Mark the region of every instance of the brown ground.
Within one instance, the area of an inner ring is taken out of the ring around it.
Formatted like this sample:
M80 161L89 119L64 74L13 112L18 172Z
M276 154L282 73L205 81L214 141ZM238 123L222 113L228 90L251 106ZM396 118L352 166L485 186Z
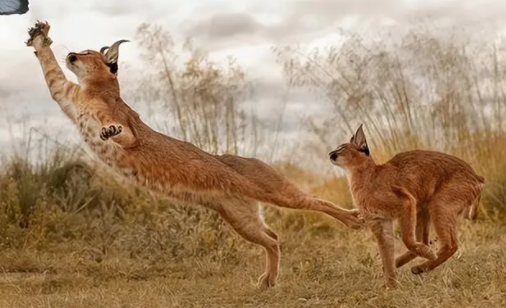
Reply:
M465 220L459 229L460 249L454 257L434 272L416 277L409 272L409 265L422 261L418 259L400 270L401 288L387 292L383 287L380 260L372 237L368 231L350 231L340 225L330 230L313 228L310 232L291 234L278 230L283 240L281 276L276 287L265 292L257 290L255 284L263 265L263 251L255 246L243 243L236 234L228 233L229 241L224 241L221 247L192 257L192 252L183 252L190 257L180 258L147 253L126 255L120 251L103 252L87 244L80 245L76 242L62 243L43 248L5 249L0 255L1 270L5 273L0 274L0 308L59 307L95 307L254 307L415 307L506 307L506 227L482 222L472 224ZM404 249L398 238L396 249Z

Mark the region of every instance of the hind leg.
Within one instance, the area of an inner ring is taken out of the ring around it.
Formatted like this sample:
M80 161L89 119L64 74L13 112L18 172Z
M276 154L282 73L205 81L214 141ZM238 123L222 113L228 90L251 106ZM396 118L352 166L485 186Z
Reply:
M258 282L258 286L263 289L271 287L275 285L279 270L280 251L278 237L276 233L269 228L270 227L265 226L264 232L271 238L275 240L277 245L271 252L275 256L270 255L270 250L266 248L266 269L264 273L259 277ZM277 258L275 257L277 253Z
M398 218L400 226L403 241L409 251L418 256L431 260L435 260L436 256L435 254L428 245L417 241L415 235L415 226L417 218L416 210L417 212L416 202L405 201L403 205L403 210L401 214Z
M219 210L219 212L224 220L231 225L233 229L245 239L260 246L264 247L266 254L266 262L265 271L260 277L258 281L258 286L262 289L266 289L275 285L279 272L280 248L277 235L265 225L260 215L258 207L256 203L245 201L235 200Z
M282 207L286 208L312 211L324 213L340 221L352 229L359 229L363 227L364 221L357 209L348 210L340 207L329 201L324 200L317 197L308 195L301 192L297 189L289 188L280 192L274 193L267 197L263 201Z
M411 270L413 274L420 274L432 270L440 265L450 258L458 249L458 245L456 235L455 225L458 211L454 213L451 212L452 208L453 207L435 203L430 209L431 217L440 242L437 255L437 259L425 262L417 266L413 266Z
M427 210L422 210L417 214L416 233L416 237L417 241L421 241L423 244L428 245L429 243L429 236L430 218L429 214ZM408 250L408 251L396 258L395 263L397 268L399 268L406 264L410 262L418 256L412 252Z

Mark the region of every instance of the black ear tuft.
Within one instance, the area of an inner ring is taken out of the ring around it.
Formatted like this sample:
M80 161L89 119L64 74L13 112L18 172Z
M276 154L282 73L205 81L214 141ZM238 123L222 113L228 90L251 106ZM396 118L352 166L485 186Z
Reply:
M110 69L110 71L112 74L116 74L118 71L118 64L116 63L110 63L112 64L108 64L108 65Z
M359 149L359 151L363 153L367 156L370 156L370 151L366 143L364 146Z

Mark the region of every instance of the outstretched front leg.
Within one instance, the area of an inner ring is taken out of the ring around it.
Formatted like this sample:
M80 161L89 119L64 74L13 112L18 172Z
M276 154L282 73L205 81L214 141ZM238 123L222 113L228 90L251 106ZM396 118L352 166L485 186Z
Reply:
M34 27L30 28L28 32L30 37L26 43L27 46L32 46L35 50L35 54L39 61L48 87L52 98L58 103L65 114L75 123L75 109L73 102L75 101L79 91L79 87L78 85L67 80L56 60L54 55L50 47L52 41L48 36L50 27L47 22L43 23L38 20Z

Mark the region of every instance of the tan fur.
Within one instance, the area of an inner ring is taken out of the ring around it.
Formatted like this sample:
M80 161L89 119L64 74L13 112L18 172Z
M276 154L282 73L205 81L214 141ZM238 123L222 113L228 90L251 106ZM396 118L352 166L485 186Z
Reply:
M258 201L288 208L323 212L341 221L351 228L360 228L363 222L357 217L358 211L341 209L330 202L307 195L271 167L257 159L228 155L212 155L187 142L180 141L155 131L142 122L138 114L122 101L116 73L119 41L104 52L88 50L80 53L70 53L67 57L67 66L79 78L79 85L66 80L49 47L52 41L48 38L49 24L39 22L29 32L30 38L26 45L34 47L52 97L61 107L65 113L77 126L85 141L101 160L133 183L147 188L159 194L187 204L199 204L217 211L244 238L265 248L267 256L265 273L259 278L259 286L264 287L273 286L278 276L280 253L277 235L266 226L259 213Z
M430 271L443 263L455 253L458 247L455 228L457 217L469 207L469 218L475 219L484 181L483 177L476 174L468 163L454 156L438 152L417 150L399 153L385 164L377 165L370 156L364 132L361 125L349 143L343 144L328 154L332 163L346 169L352 196L360 212L376 237L378 243L387 285L394 288L397 284L394 266L401 267L418 256L429 260L411 269L414 274ZM399 222L403 242L408 249L406 253L394 260L393 223L394 219ZM429 225L431 220L439 237L440 246L436 256L429 246Z

